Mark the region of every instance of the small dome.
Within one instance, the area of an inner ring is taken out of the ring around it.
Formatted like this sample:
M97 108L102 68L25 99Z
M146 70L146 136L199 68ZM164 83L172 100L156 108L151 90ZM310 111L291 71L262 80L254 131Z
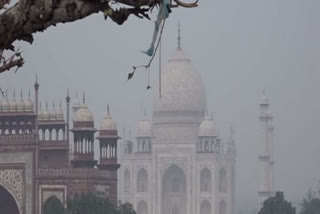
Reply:
M2 112L8 112L10 109L10 105L7 98L3 100L5 101L2 103Z
M60 105L58 110L57 113L57 120L64 120L64 117L61 105L61 101L60 100Z
M21 112L25 111L25 105L23 99L22 92L21 90L21 95L20 102L18 104L18 111Z
M13 112L18 111L18 105L15 99L15 93L14 91L13 98L13 99L10 103L10 111Z
M116 131L117 129L116 123L113 120L109 112L109 106L106 114L101 124L100 129L100 130L105 131L112 131L110 130Z
M74 118L74 122L92 122L94 121L92 113L90 111L85 103L83 103L80 108L76 113Z
M55 109L54 103L53 101L53 105L52 109L49 114L50 116L50 120L57 120L57 113Z
M50 118L50 114L48 108L48 104L46 101L46 108L47 109L43 110L43 120L49 120Z
M30 92L29 90L28 98L26 102L25 103L25 111L33 111L34 108L32 100L31 99Z
M140 137L151 137L153 136L152 125L150 120L144 119L145 120L141 120L138 125L137 131L137 135L135 136Z
M38 120L43 120L43 112L41 106L41 101L40 104L38 115Z
M219 136L219 133L216 127L216 125L214 121L209 117L207 115L200 125L199 132L199 136L212 136L216 137Z

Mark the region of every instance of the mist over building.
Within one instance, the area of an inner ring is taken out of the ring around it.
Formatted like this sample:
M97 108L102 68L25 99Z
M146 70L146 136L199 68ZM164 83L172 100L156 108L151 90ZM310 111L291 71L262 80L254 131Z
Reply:
M212 116L208 116L208 110L206 106L206 95L205 86L200 75L194 67L190 59L186 57L180 43L180 34L178 40L178 47L161 73L161 80L153 97L152 119L146 113L137 126L136 139L123 139L119 147L119 161L121 166L118 172L118 183L119 199L133 204L138 214L212 214L233 214L235 210L235 185L236 149L232 129L229 137L223 139Z

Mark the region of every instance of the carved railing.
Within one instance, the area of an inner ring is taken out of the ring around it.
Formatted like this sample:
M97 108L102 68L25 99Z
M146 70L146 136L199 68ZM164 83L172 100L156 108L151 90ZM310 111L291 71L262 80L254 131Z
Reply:
M116 178L116 172L106 171L108 170L90 169L70 168L63 168L61 169L38 169L38 175L41 179L42 176L43 178L47 177L54 178L61 177L68 178L66 177L79 178L88 178L92 177L111 178Z
M17 134L15 135L0 135L0 144L34 144L35 140L35 135L33 134Z

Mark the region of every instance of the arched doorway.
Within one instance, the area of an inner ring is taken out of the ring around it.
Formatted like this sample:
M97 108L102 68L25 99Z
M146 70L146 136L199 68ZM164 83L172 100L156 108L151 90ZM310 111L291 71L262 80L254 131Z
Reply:
M186 204L186 177L184 173L181 168L180 168L176 165L174 164L167 168L162 178L162 214L185 214L187 210Z
M15 200L11 194L3 187L0 184L0 207L1 213L19 214L19 210Z
M43 206L43 214L64 214L64 208L62 204L59 199L55 196L50 196L45 202Z
M206 200L202 202L201 205L200 210L200 214L210 214L211 212L211 204Z
M148 176L146 170L142 168L142 169L139 170L137 178L137 192L147 192L148 190Z
M148 214L148 209L147 205L145 201L140 201L137 206L137 214Z

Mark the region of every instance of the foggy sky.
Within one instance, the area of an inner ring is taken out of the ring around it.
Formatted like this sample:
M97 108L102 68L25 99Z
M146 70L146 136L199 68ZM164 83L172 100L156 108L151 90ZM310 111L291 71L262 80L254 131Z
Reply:
M177 45L177 25L180 21L182 28L182 47L193 62L205 82L208 106L224 138L228 138L229 122L234 124L238 151L236 176L237 206L244 210L257 207L258 170L259 141L258 128L259 100L264 87L269 97L274 115L275 139L274 137L276 189L283 191L288 199L298 203L310 187L314 187L320 179L319 165L320 161L320 101L319 97L320 63L320 30L319 26L320 14L320 0L200 0L198 9L174 9L167 22L164 30L162 51L164 64L173 53ZM10 99L14 87L18 91L32 89L36 72L40 82L40 95L42 102L48 100L51 107L53 98L56 102L65 99L67 87L72 95L86 93L86 99L89 107L94 114L95 126L99 128L108 104L121 134L123 127L135 133L137 123L142 117L145 107L150 118L152 107L152 90L146 91L147 76L145 71L138 71L132 81L126 81L128 72L131 72L131 66L145 63L149 60L139 50L146 50L150 43L154 26L153 21L141 20L133 16L121 27L109 20L105 21L101 13L77 22L53 27L42 33L36 34L34 44L19 43L26 61L25 66L14 75L13 72L1 74L0 83L1 87L9 90ZM156 81L158 74L157 58L151 69L151 78Z

